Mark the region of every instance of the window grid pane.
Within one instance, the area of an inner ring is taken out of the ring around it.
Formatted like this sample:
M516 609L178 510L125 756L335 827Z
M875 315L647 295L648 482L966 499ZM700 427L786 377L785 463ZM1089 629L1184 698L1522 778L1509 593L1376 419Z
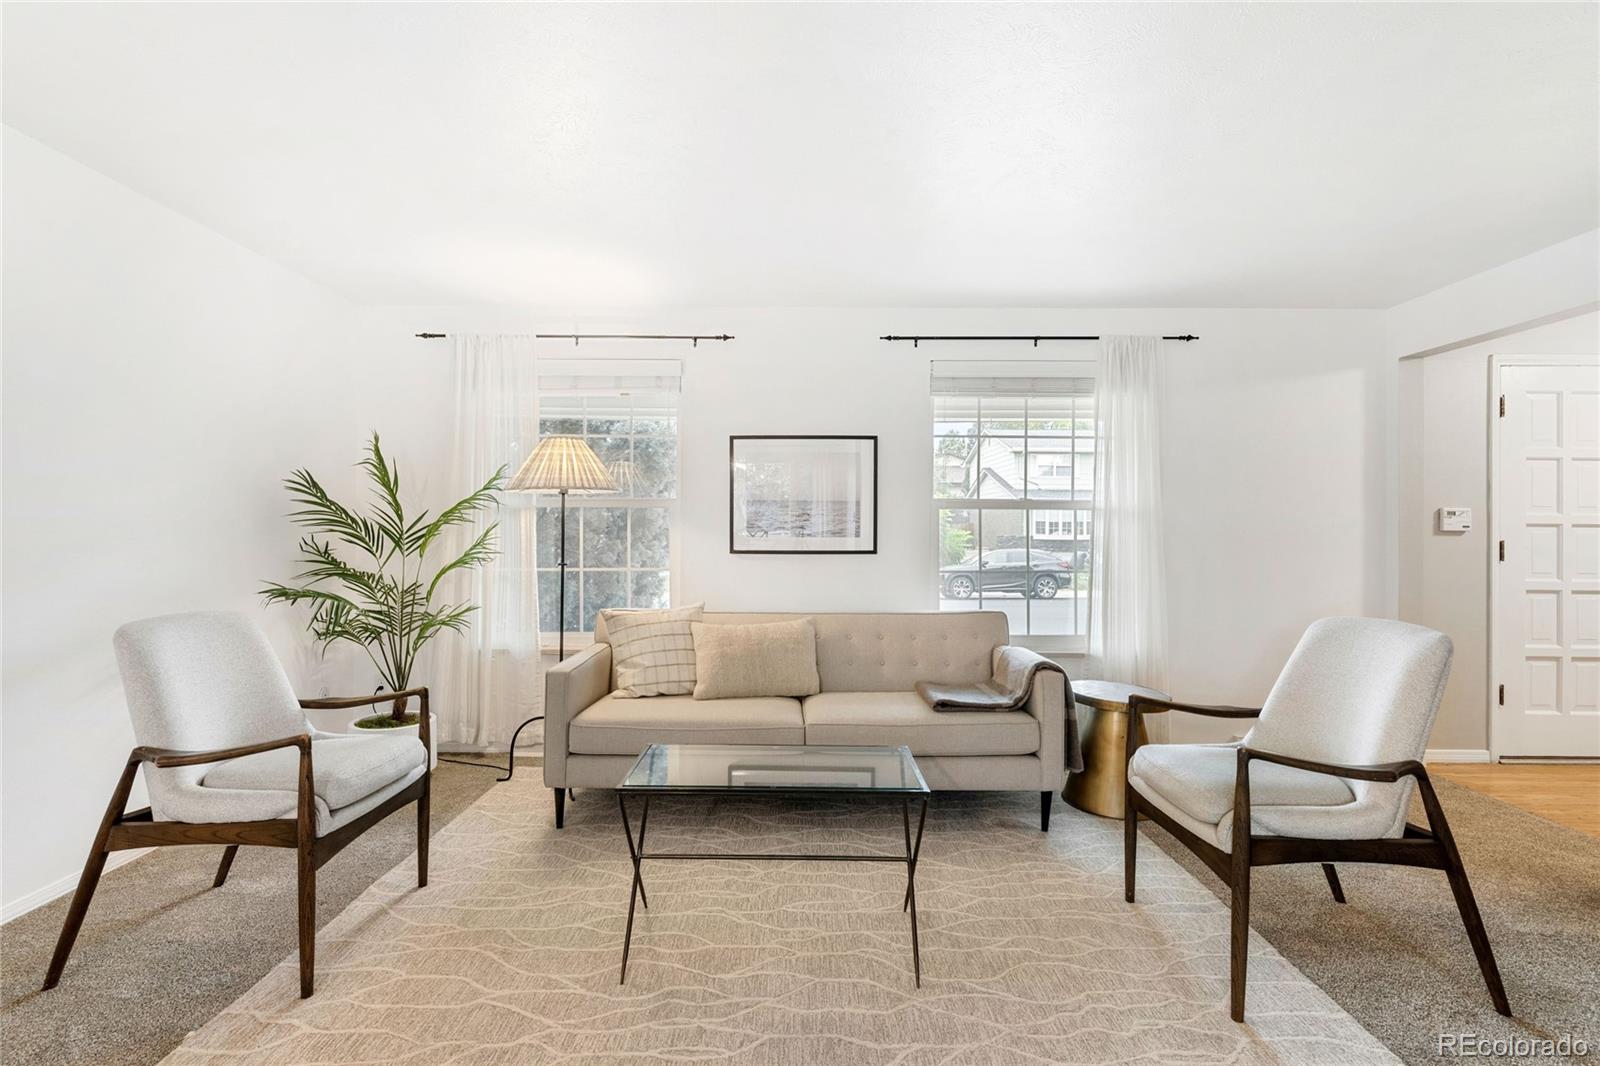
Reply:
M1017 635L1085 636L1092 565L1093 452L1093 395L1063 396L999 395L933 397L934 508L938 541L940 610L996 609L1006 613ZM957 559L970 537L971 551Z
M652 607L670 604L670 544L677 483L677 396L670 394L566 394L541 396L541 434L564 433L585 438L617 482L617 493L588 497L568 497L566 607L564 625L569 633L590 632L599 611L611 607ZM534 576L540 589L540 635L553 637L557 623L559 499L549 494L538 497L538 557Z

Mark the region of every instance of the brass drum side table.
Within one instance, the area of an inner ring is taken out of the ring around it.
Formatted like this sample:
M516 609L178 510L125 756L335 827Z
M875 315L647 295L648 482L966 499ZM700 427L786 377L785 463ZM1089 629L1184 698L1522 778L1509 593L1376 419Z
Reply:
M1134 685L1094 680L1072 681L1071 689L1076 703L1092 710L1083 730L1081 744L1085 766L1084 771L1070 774L1062 797L1074 807L1102 817L1122 818L1125 812L1126 748L1128 721L1127 703L1132 694L1167 699L1166 693ZM1141 720L1138 745L1148 744L1148 736Z

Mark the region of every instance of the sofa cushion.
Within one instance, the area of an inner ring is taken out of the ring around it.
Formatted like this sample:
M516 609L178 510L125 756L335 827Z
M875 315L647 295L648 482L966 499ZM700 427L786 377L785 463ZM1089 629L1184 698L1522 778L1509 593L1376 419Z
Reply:
M605 610L600 612L610 635L616 683L615 693L620 697L646 697L688 694L695 690L695 652L690 627L703 616L703 603L681 608L658 610Z
M798 700L783 698L696 700L689 696L661 696L646 700L619 698L613 692L580 712L569 724L568 751L596 755L636 755L651 743L805 744L805 730Z
M1039 721L1027 712L962 711L935 712L914 692L901 692L825 692L808 697L803 704L806 744L823 744L908 746L914 755L937 756L982 755L1020 755L1037 753L1040 745Z
M337 809L359 801L422 767L425 758L421 740L413 736L333 736L312 741L313 790L330 809ZM232 790L298 792L299 748L286 747L221 762L207 770L200 783L204 787Z
M816 659L816 630L809 618L776 622L745 625L692 623L691 627L696 663L693 696L699 700L760 697L804 697L820 691Z
M1238 749L1232 744L1147 744L1137 750L1129 767L1130 775L1139 779L1142 792L1154 792L1194 820L1214 827L1233 811ZM1250 763L1250 797L1252 810L1272 806L1329 807L1352 803L1356 797L1346 783L1338 778L1266 762Z

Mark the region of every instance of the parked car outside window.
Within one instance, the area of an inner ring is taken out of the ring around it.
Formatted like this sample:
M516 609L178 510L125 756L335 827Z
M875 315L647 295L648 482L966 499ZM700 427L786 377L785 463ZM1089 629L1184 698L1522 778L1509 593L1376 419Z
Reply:
M964 599L976 596L981 588L984 594L1009 592L1037 599L1052 599L1061 588L1071 586L1074 568L1072 562L1053 553L1041 550L996 549L941 568L941 593L945 598Z

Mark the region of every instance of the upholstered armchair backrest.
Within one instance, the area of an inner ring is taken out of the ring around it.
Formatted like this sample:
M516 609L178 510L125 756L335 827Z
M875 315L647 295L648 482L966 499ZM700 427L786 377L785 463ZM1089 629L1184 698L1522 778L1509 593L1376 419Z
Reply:
M280 738L305 731L304 715L281 667L264 635L246 616L229 612L195 612L158 617L129 623L116 630L114 644L135 735L140 745L192 750L221 748Z
M1317 621L1307 629L1266 700L1262 714L1245 739L1246 745L1281 754L1340 764L1367 764L1422 758L1448 675L1453 646L1446 635L1423 627L1393 620L1360 618L1330 618Z

